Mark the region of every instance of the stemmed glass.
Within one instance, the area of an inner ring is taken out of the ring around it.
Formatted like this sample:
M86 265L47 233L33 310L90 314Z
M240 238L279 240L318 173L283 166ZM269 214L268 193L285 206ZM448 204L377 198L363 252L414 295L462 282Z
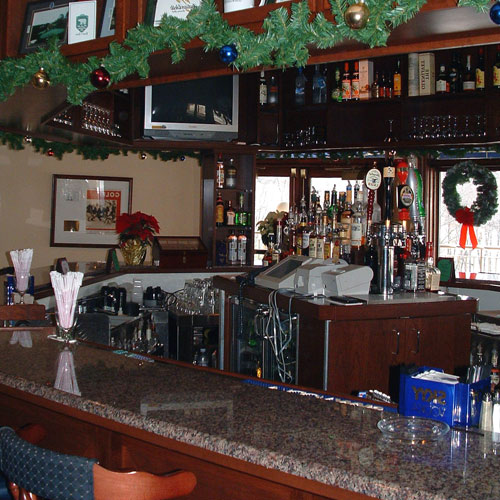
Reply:
M16 288L20 296L20 304L24 304L24 296L28 288L30 273L21 271L16 273Z

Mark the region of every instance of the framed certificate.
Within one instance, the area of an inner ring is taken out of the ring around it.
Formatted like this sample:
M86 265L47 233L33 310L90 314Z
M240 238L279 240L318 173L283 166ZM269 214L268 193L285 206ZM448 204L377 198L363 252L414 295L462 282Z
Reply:
M73 2L69 3L68 26L68 44L77 43L94 39L96 38L96 0L84 0L86 1Z
M54 0L52 1L37 1L26 4L26 8L25 21L19 50L21 54L25 54L34 51L45 44L47 40L56 37L61 43L65 43L67 39L68 9L69 0Z
M118 235L116 231L116 222L117 216L123 213L130 212L132 201L132 178L81 176L59 175L55 174L53 180L51 227L51 239L50 246L83 247L112 247L118 245Z
M115 0L106 0L106 1L103 13L101 27L99 36L102 37L111 36L115 34Z
M159 25L163 16L168 15L183 19L185 19L193 7L199 6L202 0L148 0L148 1L145 19L145 23L155 26Z

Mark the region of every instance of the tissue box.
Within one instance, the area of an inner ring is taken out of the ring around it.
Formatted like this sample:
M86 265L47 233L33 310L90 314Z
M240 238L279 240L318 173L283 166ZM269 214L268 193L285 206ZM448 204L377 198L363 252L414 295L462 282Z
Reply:
M490 379L488 378L472 384L450 384L414 378L414 376L427 370L432 370L443 372L440 368L422 367L409 374L401 374L400 381L400 393L399 414L406 416L417 416L442 421L453 427L457 425L466 426L479 425L480 408L483 393L490 389Z

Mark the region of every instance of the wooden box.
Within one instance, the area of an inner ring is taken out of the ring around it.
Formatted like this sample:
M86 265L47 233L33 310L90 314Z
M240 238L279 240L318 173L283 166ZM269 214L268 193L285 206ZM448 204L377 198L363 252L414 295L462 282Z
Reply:
M172 236L174 237L156 236L153 242L153 264L162 268L166 268L170 269L177 268L206 268L208 253L206 248L201 239L196 236Z

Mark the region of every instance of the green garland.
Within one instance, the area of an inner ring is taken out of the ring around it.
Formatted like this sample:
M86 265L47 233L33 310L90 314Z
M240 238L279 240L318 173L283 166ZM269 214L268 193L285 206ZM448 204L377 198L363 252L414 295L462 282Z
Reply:
M470 208L470 210L473 215L474 225L479 227L489 221L497 211L498 204L497 195L497 185L495 176L488 168L482 167L471 161L465 161L457 164L448 170L442 184L444 202L449 212L453 217L457 217L457 212L466 208L461 205L461 201L456 186L464 184L472 179L473 184L477 187L477 194L475 200Z
M351 3L346 0L330 0L331 11L337 23L331 23L321 12L312 17L307 0L291 4L290 14L284 6L271 11L262 24L262 32L257 34L242 26L231 26L218 11L213 0L203 0L200 6L193 9L185 20L165 15L160 26L139 25L128 32L123 44L112 42L109 47L109 54L103 58L91 57L84 63L72 63L61 54L56 40L52 40L43 48L22 58L8 58L0 61L0 101L5 100L14 93L16 88L28 84L39 68L44 67L52 84L61 84L67 88L69 103L80 105L85 97L96 90L89 80L90 74L102 64L110 74L112 84L116 84L136 72L140 78L147 78L149 74L148 58L154 52L169 49L174 64L185 58L185 45L197 37L203 41L205 51L218 50L224 45L235 44L239 56L232 64L236 70L247 70L260 66L288 67L307 65L310 47L328 49L347 39L355 40L373 47L386 45L391 30L413 18L427 0L364 0L370 14L366 27L359 30L351 29L344 20L344 13ZM471 6L480 11L487 11L490 0L458 0L458 6Z
M128 156L129 153L145 155L163 161L183 161L188 157L195 158L201 166L201 153L192 150L180 151L163 151L143 149L130 149L111 147L101 143L90 145L75 145L68 143L53 141L49 141L38 138L33 138L26 142L26 136L0 131L0 144L5 145L14 150L21 150L25 149L25 144L31 144L35 151L45 155L52 156L60 160L62 159L64 154L73 152L80 155L86 160L105 160L111 155L119 155Z

